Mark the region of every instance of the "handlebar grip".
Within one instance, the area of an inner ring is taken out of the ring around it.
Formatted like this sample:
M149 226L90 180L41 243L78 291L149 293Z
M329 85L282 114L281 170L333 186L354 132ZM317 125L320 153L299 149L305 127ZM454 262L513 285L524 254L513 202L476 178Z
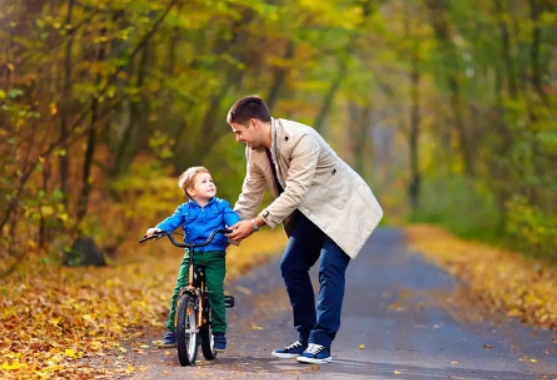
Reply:
M152 235L151 237L147 237L146 235L141 239L140 239L139 243L143 243L146 241L153 239L158 239L167 235L167 233L163 231L159 232L157 232Z

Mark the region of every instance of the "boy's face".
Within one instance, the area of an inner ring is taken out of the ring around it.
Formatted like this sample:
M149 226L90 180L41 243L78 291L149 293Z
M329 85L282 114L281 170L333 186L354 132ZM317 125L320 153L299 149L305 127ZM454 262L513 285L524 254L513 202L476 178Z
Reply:
M262 141L260 125L259 126L260 121L256 119L252 118L248 123L248 125L246 126L236 123L231 123L231 127L232 131L236 134L236 141L245 143L249 147L253 149L261 148L262 144Z
M198 173L194 178L193 182L193 186L187 189L189 196L194 199L204 200L208 200L216 196L216 186L213 181L212 176L208 173Z

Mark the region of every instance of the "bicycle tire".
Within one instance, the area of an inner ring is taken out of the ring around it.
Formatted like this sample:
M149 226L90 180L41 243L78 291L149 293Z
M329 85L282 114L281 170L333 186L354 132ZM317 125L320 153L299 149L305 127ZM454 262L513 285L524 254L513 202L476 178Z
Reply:
M198 342L197 321L197 314L195 309L196 299L189 294L185 294L180 297L178 309L178 321L176 330L177 334L177 345L179 361L182 366L194 365L197 357Z
M217 358L217 353L214 349L213 333L212 328L212 315L210 306L207 302L206 310L207 314L207 322L200 330L200 334L201 346L203 355L206 360L213 360Z

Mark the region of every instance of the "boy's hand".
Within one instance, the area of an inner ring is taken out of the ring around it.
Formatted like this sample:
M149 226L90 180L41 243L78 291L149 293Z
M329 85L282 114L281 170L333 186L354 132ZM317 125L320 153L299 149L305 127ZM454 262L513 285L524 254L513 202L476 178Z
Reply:
M161 232L161 230L157 228L150 228L146 230L145 236L146 236L150 238L151 237L156 233L159 232Z

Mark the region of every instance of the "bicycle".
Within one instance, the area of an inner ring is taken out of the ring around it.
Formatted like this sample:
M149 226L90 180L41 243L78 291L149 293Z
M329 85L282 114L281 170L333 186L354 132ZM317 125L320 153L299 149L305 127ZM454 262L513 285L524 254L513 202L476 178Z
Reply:
M164 231L158 232L149 237L144 236L140 241L140 244L148 240L157 239L167 236L174 246L189 249L188 282L181 290L177 301L175 324L177 337L177 348L179 361L182 366L195 365L199 344L205 360L215 360L218 353L214 350L213 343L212 321L211 306L208 299L208 291L205 286L205 275L203 266L195 267L194 258L194 249L208 245L218 233L228 234L233 231L226 229L220 229L213 231L205 242L197 244L178 243L171 234ZM225 307L230 308L234 307L234 296L225 294Z

